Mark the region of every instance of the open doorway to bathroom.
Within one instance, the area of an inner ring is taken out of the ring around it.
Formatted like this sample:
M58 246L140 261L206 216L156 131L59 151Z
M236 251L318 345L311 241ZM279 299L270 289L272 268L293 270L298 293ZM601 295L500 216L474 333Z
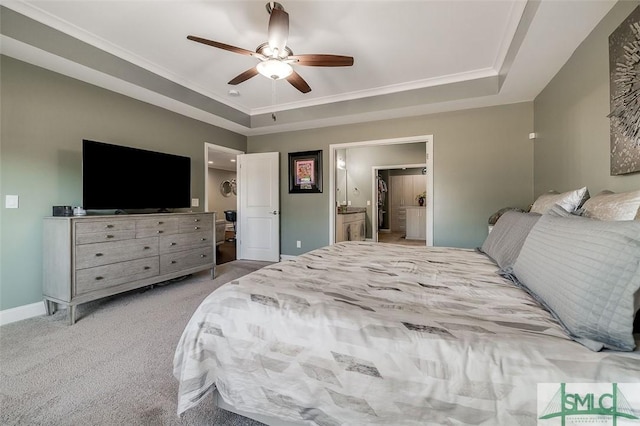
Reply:
M402 138L333 144L329 145L330 175L330 208L329 243L346 240L363 240L378 241L378 210L376 170L401 168L405 165L414 168L433 170L433 135L426 135ZM433 228L434 224L433 211L433 187L434 173L429 173L422 176L426 181L425 215L421 215L426 227L426 239L421 241L421 245L433 245Z

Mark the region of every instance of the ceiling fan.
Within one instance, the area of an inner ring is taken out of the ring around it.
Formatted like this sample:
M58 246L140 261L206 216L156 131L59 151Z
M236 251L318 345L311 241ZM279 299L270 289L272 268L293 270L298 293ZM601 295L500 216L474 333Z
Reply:
M229 81L229 85L237 85L259 74L263 75L273 80L286 79L290 84L303 93L309 93L311 89L307 82L293 69L292 65L329 67L352 66L354 61L353 57L327 54L310 54L294 55L291 49L286 45L289 33L289 16L280 3L270 2L265 5L270 16L268 28L268 41L259 45L254 52L249 50L226 44L191 35L186 38L190 40L232 52L254 57L260 60L257 66L250 68Z

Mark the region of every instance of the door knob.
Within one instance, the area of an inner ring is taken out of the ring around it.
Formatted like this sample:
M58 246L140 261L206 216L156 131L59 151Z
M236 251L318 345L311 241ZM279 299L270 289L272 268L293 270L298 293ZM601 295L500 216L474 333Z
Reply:
M273 215L277 215L278 213L279 212L275 210L270 213Z

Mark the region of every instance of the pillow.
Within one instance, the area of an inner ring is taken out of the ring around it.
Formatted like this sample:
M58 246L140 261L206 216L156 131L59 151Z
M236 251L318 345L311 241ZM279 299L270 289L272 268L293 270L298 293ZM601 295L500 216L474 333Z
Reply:
M565 208L558 204L554 204L551 208L549 208L545 214L546 214L558 217L571 217L573 213L569 212Z
M495 225L495 224L498 220L505 212L510 211L525 212L522 209L513 207L506 207L499 210L489 217L488 222L489 225Z
M579 208L582 204L589 196L586 186L573 191L570 191L560 194L554 191L551 191L538 197L533 204L529 212L542 214L546 213L550 208L556 204L560 205L569 212L572 212Z
M505 211L500 217L482 245L481 251L482 251L493 259L503 271L509 272L514 263L529 232L540 217L540 214L512 211Z
M603 191L585 202L583 215L593 219L613 221L620 220L640 220L640 190L622 193L616 193L609 191Z
M635 297L640 288L640 221L605 222L575 216L569 218L543 215L532 229L524 243L513 268L515 274L520 283L536 296L558 319L574 339L593 350L599 350L604 347L617 350L630 351L634 349L633 326L635 310Z

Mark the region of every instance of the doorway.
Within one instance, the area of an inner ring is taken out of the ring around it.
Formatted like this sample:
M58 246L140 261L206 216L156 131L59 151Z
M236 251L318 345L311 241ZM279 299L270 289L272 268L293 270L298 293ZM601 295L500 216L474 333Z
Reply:
M220 265L237 259L237 223L233 219L233 214L225 214L225 212L238 212L239 204L237 200L237 156L244 152L208 143L205 143L205 192L204 207L206 212L216 212L216 264Z
M427 170L434 171L433 146L433 135L420 135L411 137L346 143L329 145L329 185L330 189L329 202L330 211L329 220L329 244L333 244L336 240L336 222L339 208L344 201L342 196L338 196L338 184L342 185L342 182L338 182L337 170L338 160L338 151L342 149L410 144L424 144L424 150ZM426 239L424 243L428 246L433 246L433 234L434 220L433 213L434 193L433 189L434 173L426 173L426 196L425 200L426 214L424 218L426 229ZM366 213L372 221L377 219L377 210L370 199L362 199L366 206ZM366 183L367 187L371 181L371 194L377 191L371 169L369 169L370 176ZM348 190L358 196L363 197L361 188L355 187ZM372 233L370 240L377 241L377 233ZM415 166L426 166L422 162ZM349 207L349 200L347 199L347 207Z
M372 209L372 241L415 246L425 246L427 242L426 233L426 202L427 183L426 179L427 169L426 164L408 164L395 166L372 166L373 187L377 189L376 208Z

